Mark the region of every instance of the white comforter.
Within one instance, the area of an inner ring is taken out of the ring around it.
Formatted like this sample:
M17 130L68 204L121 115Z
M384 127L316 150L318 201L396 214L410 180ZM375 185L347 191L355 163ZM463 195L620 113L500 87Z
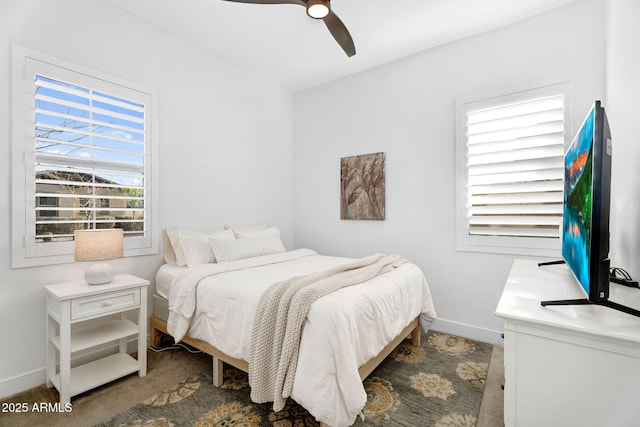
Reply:
M350 426L365 405L366 394L357 369L379 353L411 320L420 314L421 326L426 330L436 316L427 282L422 272L416 265L407 263L394 270L359 285L343 288L314 302L308 314L301 339L297 370L291 396L317 419L333 427ZM178 342L186 335L206 341L231 357L248 361L252 322L260 294L271 285L289 278L321 271L351 260L347 258L322 256L309 249L300 249L288 252L217 264L207 264L192 268L176 279L170 290L168 330Z

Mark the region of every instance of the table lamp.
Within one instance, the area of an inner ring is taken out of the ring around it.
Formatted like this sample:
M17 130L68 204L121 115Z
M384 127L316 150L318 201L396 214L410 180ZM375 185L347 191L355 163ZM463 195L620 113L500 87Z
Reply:
M119 258L123 257L123 229L94 229L90 230L74 230L75 258L76 261L99 261L91 266L85 273L84 278L89 285L97 285L109 283L115 275L115 268L109 264L102 261Z

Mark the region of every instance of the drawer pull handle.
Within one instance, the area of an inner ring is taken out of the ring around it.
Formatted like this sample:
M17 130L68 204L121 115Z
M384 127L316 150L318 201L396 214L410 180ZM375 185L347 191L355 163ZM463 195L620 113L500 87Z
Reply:
M113 304L112 300L107 300L103 305L104 307L108 307L112 305Z

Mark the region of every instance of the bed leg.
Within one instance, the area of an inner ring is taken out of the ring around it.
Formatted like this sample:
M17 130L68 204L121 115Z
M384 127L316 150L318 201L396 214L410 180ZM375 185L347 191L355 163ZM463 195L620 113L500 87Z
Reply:
M152 320L150 329L150 344L151 346L156 348L160 348L161 344L161 340L163 333L159 330L154 327L153 320Z
M420 325L418 325L411 333L411 337L412 345L416 347L420 347L421 345L421 332Z
M223 382L223 361L218 358L214 356L213 359L213 386L218 387L222 386Z

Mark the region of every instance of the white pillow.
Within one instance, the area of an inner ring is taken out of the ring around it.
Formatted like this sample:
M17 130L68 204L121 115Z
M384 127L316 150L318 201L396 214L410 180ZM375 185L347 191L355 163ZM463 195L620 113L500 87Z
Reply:
M214 255L209 242L209 238L213 238L221 240L234 240L236 235L230 230L223 230L207 234L190 230L181 229L179 232L180 245L184 254L184 260L187 266L191 267L202 264L216 262L216 258Z
M187 264L184 259L184 255L180 245L178 232L180 231L176 228L167 228L165 235L165 244L164 259L168 264L172 265L183 266Z
M175 266L176 264L176 260L175 253L171 244L168 236L166 232L164 235L164 250L163 257L165 262L170 265Z
M285 252L284 246L278 235L269 237L228 240L224 240L213 238L209 239L214 255L218 262L224 262L271 254Z
M280 230L276 227L268 227L270 228L258 229L234 228L233 230L234 234L237 239L260 238L271 237L275 237L280 238Z
M243 231L248 230L246 231L257 230L262 230L268 228L268 224L256 224L254 225L226 225L225 224L224 229L230 229L236 231Z

